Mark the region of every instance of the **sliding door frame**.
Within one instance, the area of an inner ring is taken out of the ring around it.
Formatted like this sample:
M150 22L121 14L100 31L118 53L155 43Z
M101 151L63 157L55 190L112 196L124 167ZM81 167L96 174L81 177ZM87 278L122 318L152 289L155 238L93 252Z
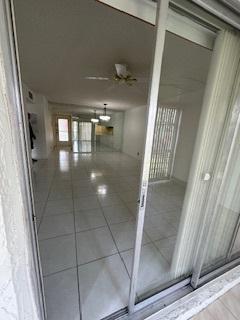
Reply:
M129 315L145 307L150 303L155 302L165 296L175 292L176 288L179 289L189 284L194 289L193 280L194 276L199 282L200 274L197 274L195 269L193 269L190 278L188 277L172 286L139 303L136 302L136 293L139 267L144 223L146 200L149 181L149 175L151 154L153 142L155 123L157 112L157 108L161 70L162 56L165 40L165 34L167 30L167 16L170 11L169 6L170 1L160 1L157 11L156 36L155 49L152 71L152 76L148 101L148 114L146 136L141 178L140 196L136 228L136 234L132 267L132 268L129 303L128 307ZM221 37L222 31L228 30L232 30L232 27L226 28L219 27L217 30L215 24L211 27L215 28L215 43L221 41ZM220 47L214 45L215 52ZM209 225L205 228L209 230ZM231 263L232 266L235 263Z
M214 207L211 217L208 214L204 221L207 226L206 226L201 235L199 241L199 248L192 276L191 282L192 288L197 288L215 275L220 275L229 269L230 265L233 267L240 262L240 257L236 257L235 259L231 259L232 250L240 225L240 212L235 226L230 243L227 250L227 256L216 264L213 262L214 270L208 272L204 275L202 275L204 266L204 262L207 252L208 246L218 213L217 209ZM234 112L234 100L240 101L240 93L237 92L240 84L240 56L239 54L238 64L238 68L236 71L235 78L230 98L229 105L227 108L225 120L221 136L221 140L219 145L219 149L215 161L215 165L213 171L212 176L216 176L218 172L218 162L221 157L221 153L226 143L224 140L229 133L228 130L231 125L231 112ZM232 139L229 147L228 154L220 185L217 190L218 195L215 201L216 205L221 200L222 188L228 175L228 170L232 160L232 155L234 151L234 148L240 126L240 113L239 111L234 127ZM215 186L213 180L209 187L209 191L207 199L211 196L211 191ZM240 32L239 34L239 49L240 47Z
M157 13L156 35L155 46L149 93L148 100L148 113L144 156L142 166L140 194L140 199L137 219L133 261L132 268L130 288L128 310L130 314L135 312L135 304L139 265L140 261L141 247L143 232L145 213L146 201L148 186L149 173L150 169L151 155L154 135L155 121L157 113L159 91L162 62L163 53L165 41L166 27L169 5L169 0L160 0L158 4Z
M139 266L144 222L145 211L151 153L154 133L154 127L157 109L162 59L165 40L165 35L167 28L167 18L169 11L169 0L160 0L158 5L157 14L156 40L151 82L148 103L148 115L146 136L144 157L142 171L140 193L140 201L136 229L136 235L130 289L128 311L130 314L140 309L140 304L136 305L135 302ZM9 23L7 27L9 32L8 36L10 44L12 62L11 69L15 75L14 88L14 94L17 102L18 112L22 120L22 111L24 109L22 96L20 67L18 55L17 38L13 5L12 0L4 0L7 9L6 17ZM41 268L36 231L32 221L29 221L32 231L32 239L35 268L34 276L36 276L38 288L37 296L34 300L38 300L40 305L41 318L46 319L44 298L43 279ZM33 198L32 183L30 175L31 170L29 160L27 164L23 162L22 164L25 170L24 175L25 180L26 194L28 198L29 206L27 214L30 216L34 213ZM182 282L152 297L151 301L148 299L148 305L167 294L169 294L179 288L189 283L189 278ZM24 129L23 136L24 141L21 146L23 152L27 153L27 133L26 124L23 120ZM147 299L145 303L146 306Z

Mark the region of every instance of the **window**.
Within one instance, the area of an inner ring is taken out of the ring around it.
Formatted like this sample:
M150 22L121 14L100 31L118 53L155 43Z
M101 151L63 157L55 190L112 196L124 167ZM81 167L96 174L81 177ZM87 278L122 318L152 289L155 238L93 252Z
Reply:
M171 178L176 146L177 142L179 127L181 115L181 111L176 108L172 108L160 107L157 112L153 143L152 154L150 169L150 180L167 180Z
M79 122L79 140L87 141L91 141L92 137L92 126L91 122Z
M69 140L69 134L68 123L68 119L58 119L58 138L60 142L68 142Z

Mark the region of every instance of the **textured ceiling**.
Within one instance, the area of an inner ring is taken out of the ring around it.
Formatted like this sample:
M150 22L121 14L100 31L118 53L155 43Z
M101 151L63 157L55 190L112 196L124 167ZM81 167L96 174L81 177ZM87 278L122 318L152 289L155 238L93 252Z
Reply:
M23 81L33 90L46 95L48 99L54 102L101 108L106 101L112 110L124 110L146 104L148 89L148 82L135 85L131 87L124 85L118 85L111 81L85 80L85 76L95 76L112 77L114 72L114 63L126 63L134 77L149 77L152 58L152 52L154 40L154 27L93 0L45 0L39 1L33 0L15 1L15 6L21 68ZM164 52L161 97L162 101L172 103L180 93L196 90L202 87L206 78L210 56L209 51L167 32L166 44Z

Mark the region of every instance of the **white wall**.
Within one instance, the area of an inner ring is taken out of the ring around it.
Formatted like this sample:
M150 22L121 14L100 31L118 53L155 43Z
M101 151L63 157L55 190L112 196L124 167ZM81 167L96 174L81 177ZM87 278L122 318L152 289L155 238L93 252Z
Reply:
M182 111L182 118L174 166L173 177L184 182L186 182L188 178L197 131L200 117L203 95L203 91L200 91L183 95L177 103L171 105L180 108ZM123 146L123 152L136 158L142 158L145 138L146 115L147 107L143 106L128 110L124 114Z
M105 126L112 126L113 128L113 135L108 135L100 136L100 141L101 143L110 147L114 149L119 151L122 150L123 130L123 126L124 116L123 112L116 112L111 115L111 120L105 124L107 125Z
M192 93L182 96L178 106L182 109L182 118L177 148L176 153L173 173L173 177L187 183L194 148L198 127L202 105L203 91L197 91L199 92Z
M26 113L34 113L37 117L37 122L36 126L33 126L33 130L37 140L34 140L34 148L32 152L32 157L36 159L44 159L48 157L53 147L53 137L52 120L51 111L49 107L48 102L45 96L38 94L34 93L34 103L30 102L27 98L27 94L28 88L24 83L23 86L23 91L25 107Z
M112 119L108 122L104 122L101 124L108 126L113 126L113 135L109 135L97 136L97 140L103 144L118 151L123 149L122 148L123 132L124 112L113 112L110 114ZM81 106L65 104L61 104L50 102L49 105L53 114L78 115L82 119L91 120L93 113L93 109L85 106ZM103 113L103 109L97 109L97 116Z
M48 157L53 148L54 144L54 136L53 132L52 115L51 108L48 103L46 107L46 104L44 110L45 128L46 144L46 149L47 155Z
M146 106L143 106L131 109L124 112L124 119L123 142L123 146L122 151L127 154L134 157L134 158L141 159L143 155L144 143L145 139L146 121Z

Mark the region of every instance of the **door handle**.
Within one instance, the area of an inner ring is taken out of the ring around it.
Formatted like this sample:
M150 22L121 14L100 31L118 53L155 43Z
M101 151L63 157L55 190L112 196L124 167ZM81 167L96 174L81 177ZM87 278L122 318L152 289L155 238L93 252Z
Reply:
M209 181L211 178L211 174L209 173L204 173L203 176L202 180L205 181Z

